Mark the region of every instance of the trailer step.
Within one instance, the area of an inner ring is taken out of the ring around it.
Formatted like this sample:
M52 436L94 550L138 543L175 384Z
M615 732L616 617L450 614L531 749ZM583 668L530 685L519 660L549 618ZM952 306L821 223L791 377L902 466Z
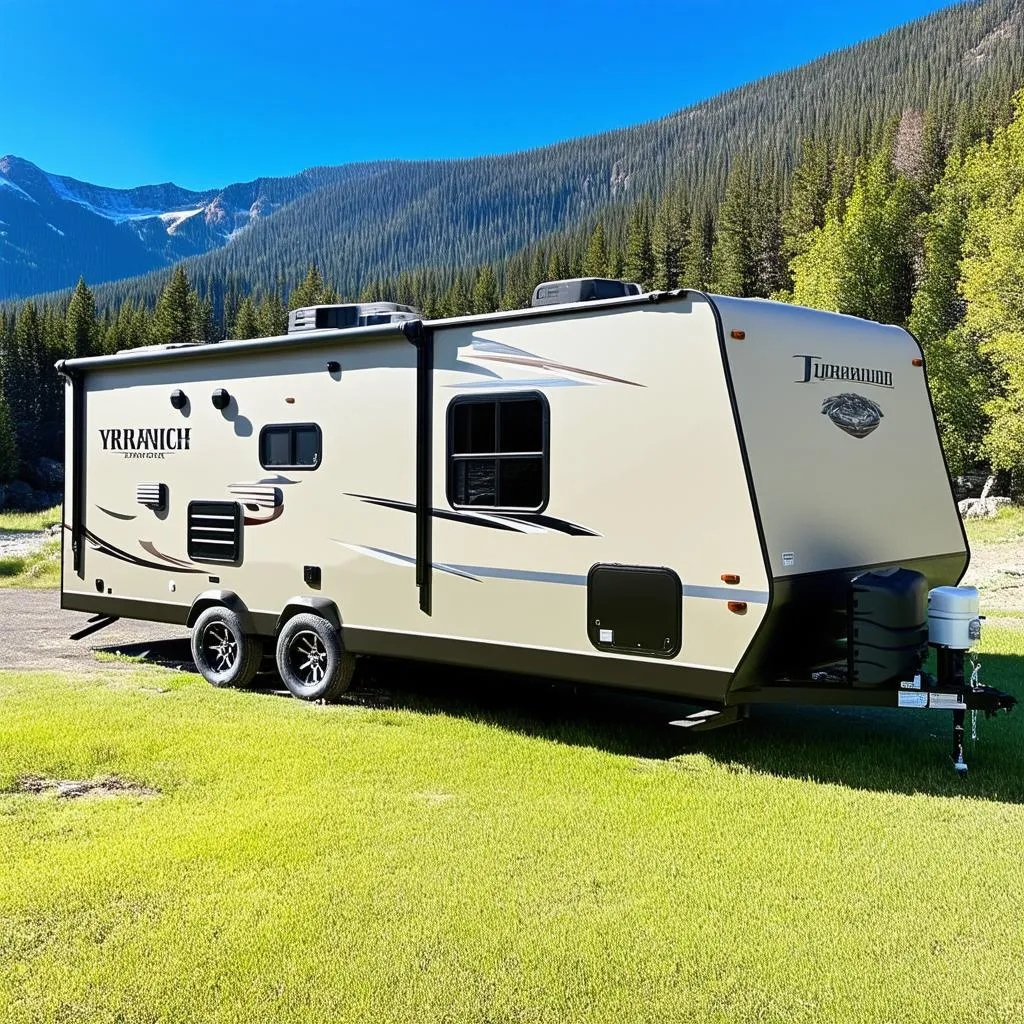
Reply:
M681 719L670 721L670 725L686 729L691 732L700 731L706 731L734 724L746 717L745 708L736 706L717 709L706 709L695 712Z

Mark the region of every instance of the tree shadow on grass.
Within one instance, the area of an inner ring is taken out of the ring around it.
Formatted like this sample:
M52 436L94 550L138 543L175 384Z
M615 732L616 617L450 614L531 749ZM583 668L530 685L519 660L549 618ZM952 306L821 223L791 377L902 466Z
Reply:
M694 734L667 724L693 710L695 705L644 695L500 673L384 658L363 658L352 690L344 697L346 703L454 716L569 745L591 747L619 755L665 760L701 753L731 770L881 792L956 797L1024 804L1024 709L989 720L978 715L978 742L971 740L969 715L965 756L971 771L962 779L952 769L952 714L947 712L878 708L753 705L750 717L735 726ZM194 670L187 639L97 648L141 658L146 663ZM992 685L1017 693L1024 674L1024 659L1005 655L984 655L983 678ZM268 671L257 677L254 689L268 695L287 695L277 677Z

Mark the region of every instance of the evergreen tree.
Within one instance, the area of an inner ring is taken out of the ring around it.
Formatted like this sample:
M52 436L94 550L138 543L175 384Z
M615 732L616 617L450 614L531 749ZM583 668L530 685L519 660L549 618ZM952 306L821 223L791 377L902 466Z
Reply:
M710 210L705 210L694 216L688 244L683 252L680 286L705 290L711 287L712 269L712 253L715 234L715 225L714 218Z
M256 311L250 296L246 295L238 304L236 314L230 328L230 337L234 339L252 339L260 336L260 328Z
M751 162L745 155L737 160L729 176L723 201L719 210L716 236L712 256L715 290L725 295L746 296L756 294L756 271L754 249L754 204Z
M753 204L751 231L751 260L753 275L750 296L768 297L776 294L789 283L788 268L783 256L783 236L778 184L775 180L764 176L755 183L752 200Z
M318 267L314 264L309 264L306 276L297 288L293 290L289 298L288 309L292 310L302 307L333 303L337 301L337 294L333 287L326 284Z
M496 311L499 306L499 297L497 281L492 267L488 264L484 264L479 270L473 287L471 304L473 313L487 313Z
M195 340L195 323L196 301L192 288L183 268L179 265L175 267L170 280L158 300L152 326L152 335L155 342L165 344L190 342Z
M18 472L19 462L16 433L6 397L0 392L0 482L7 482L14 478Z
M279 297L275 292L263 297L257 315L257 337L275 337L284 335L287 331L288 323L288 313Z
M627 280L639 284L643 292L653 288L654 265L649 208L647 202L642 202L635 209L628 226L624 264L624 272Z
M65 350L69 356L84 357L93 354L97 347L99 333L94 296L81 276L70 298L65 318L64 332Z
M685 249L688 241L690 216L688 197L681 187L668 194L659 205L655 215L652 231L652 256L654 265L652 286L656 290L667 290L679 287Z
M783 219L783 251L789 260L804 251L813 231L824 226L826 210L831 190L831 175L829 154L825 143L812 139L803 139L800 162L793 173L790 189L790 200Z
M599 219L590 236L583 259L582 268L582 276L589 277L604 278L608 276L608 256L604 225Z

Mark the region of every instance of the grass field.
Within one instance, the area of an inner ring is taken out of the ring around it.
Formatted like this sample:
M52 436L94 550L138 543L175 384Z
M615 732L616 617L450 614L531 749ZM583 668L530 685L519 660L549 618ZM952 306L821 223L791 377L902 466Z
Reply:
M61 545L59 537L44 541L41 547L27 554L0 557L0 587L57 588L60 584L60 557Z
M684 738L653 707L599 693L579 696L495 677L384 666L355 703L321 708L270 694L213 690L193 675L130 665L110 665L91 679L0 673L0 1021L78 1022L333 1021L414 1022L1012 1022L1024 1019L1024 714L983 723L968 779L958 780L948 765L949 714L774 709L735 729ZM69 780L118 776L159 793L74 799L16 791L29 776ZM982 678L1019 691L1024 634L989 629Z
M1008 506L1003 508L993 517L986 519L969 519L964 521L969 540L973 546L977 543L988 544L996 544L1019 541L1024 535L1024 506Z
M16 532L41 531L47 529L61 521L61 506L56 506L50 509L39 512L19 512L7 510L0 513L0 534Z
M9 587L51 588L60 586L60 537L45 540L39 549L26 554L0 556L0 588ZM61 521L61 507L56 507L48 510L30 513L5 511L0 514L0 536L45 530Z

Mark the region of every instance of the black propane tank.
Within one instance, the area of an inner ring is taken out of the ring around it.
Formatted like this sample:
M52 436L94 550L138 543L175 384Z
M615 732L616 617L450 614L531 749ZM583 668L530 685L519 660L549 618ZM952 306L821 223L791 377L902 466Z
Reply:
M902 679L911 679L920 668L927 654L928 634L927 614L928 600L928 580L920 573L899 566L863 572L850 581L848 601L848 665L850 682L857 687L877 687Z

